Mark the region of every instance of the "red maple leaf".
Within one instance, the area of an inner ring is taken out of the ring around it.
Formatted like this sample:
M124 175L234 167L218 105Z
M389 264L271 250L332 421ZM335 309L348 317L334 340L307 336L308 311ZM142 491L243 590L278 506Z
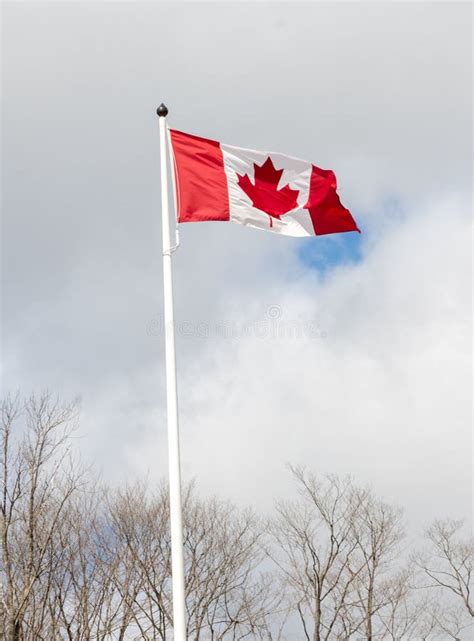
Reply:
M252 184L248 175L246 174L242 176L237 174L239 187L246 193L252 202L253 206L268 214L270 216L279 219L284 214L294 209L298 206L297 197L300 191L290 188L288 184L279 189L277 188L284 169L276 170L271 159L269 156L261 166L254 163L254 184Z

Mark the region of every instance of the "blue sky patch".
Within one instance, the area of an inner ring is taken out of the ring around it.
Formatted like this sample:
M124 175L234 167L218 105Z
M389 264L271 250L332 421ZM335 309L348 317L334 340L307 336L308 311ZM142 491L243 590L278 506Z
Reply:
M338 265L350 263L359 263L362 259L362 235L356 232L347 232L349 233L333 234L316 237L310 237L302 239L297 252L299 261L306 267L317 271L323 274L332 268Z

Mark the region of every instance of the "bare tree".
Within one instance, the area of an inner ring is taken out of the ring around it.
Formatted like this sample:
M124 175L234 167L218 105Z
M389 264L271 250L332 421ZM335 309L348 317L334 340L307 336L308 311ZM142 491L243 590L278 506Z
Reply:
M356 582L367 562L359 557L357 540L354 535L354 528L363 500L361 493L355 489L350 479L341 480L333 475L321 480L300 468L291 468L299 489L301 499L293 502L281 502L276 505L277 517L270 522L269 532L275 544L269 553L286 579L290 598L300 619L304 637L309 641L323 641L356 631L362 622L352 618L351 604L356 597Z
M109 526L109 541L105 544L109 549L108 557L112 560L111 573L117 591L123 603L120 639L124 639L127 628L138 630L143 638L166 641L172 629L171 576L171 553L169 531L169 512L166 488L161 486L155 494L148 492L145 483L137 483L131 486L111 494L108 501L107 519ZM118 559L118 563L113 567L114 556Z
M255 637L259 628L264 627L267 616L274 606L270 580L259 571L263 553L258 541L263 533L256 517L250 510L238 511L232 504L215 499L203 501L197 499L191 490L185 502L185 544L186 590L188 617L188 637L196 641L207 638L218 641L225 639L241 639L248 636Z
M214 499L201 500L196 494L193 485L186 487L183 505L185 577L187 615L187 637L194 641L207 639L215 641L240 639L249 636L256 638L265 627L268 616L274 604L270 581L259 570L262 553L259 544L261 530L255 517L250 511L239 511L231 504ZM146 485L140 484L114 494L109 503L109 521L112 527L114 548L126 550L116 586L129 606L134 625L146 638L166 640L172 631L171 584L171 553L169 533L169 510L167 486L162 486L153 494L147 491Z
M357 549L364 562L364 567L357 578L356 585L359 598L356 606L362 611L363 627L367 641L372 641L374 637L374 626L376 614L393 600L393 592L399 592L401 585L401 576L394 577L394 583L392 587L390 578L393 573L395 562L399 560L400 552L400 544L404 536L403 530L401 525L402 511L377 499L370 490L359 491L360 497L360 504L356 517L353 521L353 534L357 544Z
M440 603L430 596L428 597L422 597L420 602L424 604L418 615L416 629L417 636L420 641L426 641L436 638L438 630L437 617L440 610Z
M444 639L452 639L452 641L469 641L472 637L472 621L463 605L454 605L449 603L439 602L435 611L434 615L436 626L436 630L439 636Z
M430 605L428 598L419 596L413 588L413 577L409 568L400 570L397 576L391 578L386 587L385 604L377 611L377 618L381 625L380 636L391 641L400 641L417 638L426 640L433 632L436 626L434 619L429 617Z
M1 501L0 508L1 518L0 529L1 580L4 596L5 626L5 636L8 641L18 641L25 638L41 639L40 629L44 626L47 611L48 595L51 584L49 572L55 530L68 503L79 485L81 477L68 457L68 440L75 423L76 409L74 404L61 404L46 393L39 396L32 396L23 403L17 398L7 398L2 405L1 440Z
M430 547L419 556L418 563L430 581L423 587L434 587L444 590L460 599L470 617L474 619L474 603L472 599L472 594L474 571L474 541L460 538L460 533L463 523L452 519L436 520L426 532L426 536Z
M126 627L123 623L129 621L131 617L126 614L128 610L116 584L117 576L124 552L115 545L110 546L110 535L108 522L104 518L104 491L91 483L85 491L75 497L66 510L56 530L57 542L50 602L50 612L57 638L79 641L104 638L115 633L118 639L124 639Z

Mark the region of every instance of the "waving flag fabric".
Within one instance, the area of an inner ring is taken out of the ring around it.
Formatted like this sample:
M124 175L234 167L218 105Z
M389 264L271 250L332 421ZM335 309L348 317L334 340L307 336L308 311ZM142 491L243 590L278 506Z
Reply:
M321 169L308 162L278 153L257 151L235 147L175 130L170 130L171 145L174 159L178 216L178 222L230 221L290 236L309 236L351 231L359 231L351 213L341 203L336 190L336 177L332 171Z

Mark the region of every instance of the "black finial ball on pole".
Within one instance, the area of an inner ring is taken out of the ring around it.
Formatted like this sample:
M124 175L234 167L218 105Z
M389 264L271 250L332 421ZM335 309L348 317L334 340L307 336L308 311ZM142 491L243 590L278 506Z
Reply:
M168 113L168 109L164 103L161 103L157 109L157 115L160 117L166 117Z

